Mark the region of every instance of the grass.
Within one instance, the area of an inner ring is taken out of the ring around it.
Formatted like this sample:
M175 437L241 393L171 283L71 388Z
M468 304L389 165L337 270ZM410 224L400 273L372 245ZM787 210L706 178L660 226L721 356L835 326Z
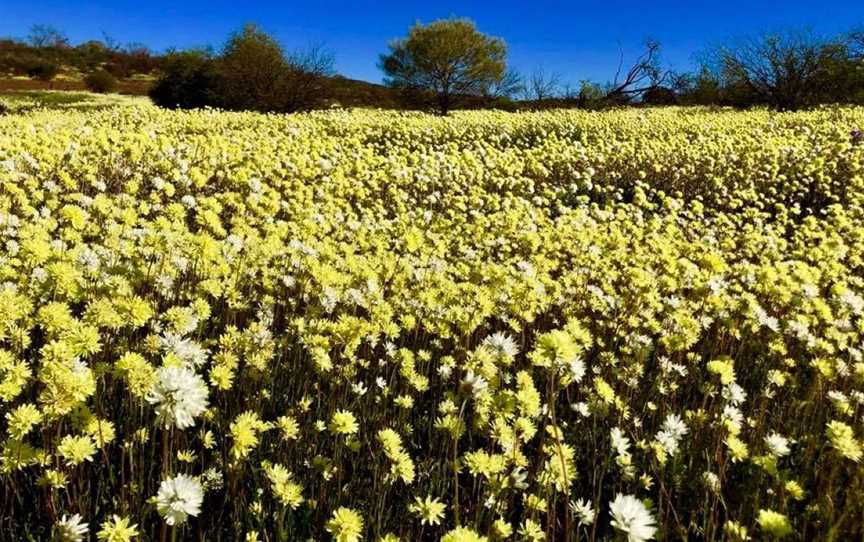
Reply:
M0 91L0 105L5 105L8 112L19 113L37 109L62 110L91 110L120 105L141 105L149 101L146 97L129 96L117 94L99 94L83 91L39 90L29 90L25 91Z

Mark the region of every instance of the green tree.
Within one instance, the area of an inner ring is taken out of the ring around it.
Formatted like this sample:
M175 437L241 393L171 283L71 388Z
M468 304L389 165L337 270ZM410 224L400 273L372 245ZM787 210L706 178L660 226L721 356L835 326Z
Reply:
M503 40L480 33L472 21L465 19L448 19L433 22L427 25L416 24L405 38L394 40L389 46L390 52L381 56L380 67L385 74L385 82L392 87L434 96L436 107L441 114L445 114L455 106L459 99L468 96L482 96L486 91L502 81L506 75L506 45Z
M47 62L43 62L31 67L28 71L28 76L35 79L45 82L49 82L56 77L59 72L59 66L53 63Z
M332 72L332 57L323 49L314 47L305 52L287 55L277 41L254 25L249 24L231 37L225 46L217 64L216 93L220 105L228 109L288 112L310 109L321 103L326 91L326 79Z
M184 51L170 51L163 59L159 77L150 90L149 94L154 103L162 107L187 109L203 107L214 104L214 86L216 73L215 61L210 51L206 50L188 50Z
M286 68L285 56L281 45L273 38L253 24L248 24L240 31L231 36L225 46L218 64L217 93L222 106L230 109L272 111L281 110L279 93L280 81L284 76Z
M114 91L117 86L117 81L115 77L107 71L101 69L87 75L84 79L84 83L88 90L98 93L109 93Z

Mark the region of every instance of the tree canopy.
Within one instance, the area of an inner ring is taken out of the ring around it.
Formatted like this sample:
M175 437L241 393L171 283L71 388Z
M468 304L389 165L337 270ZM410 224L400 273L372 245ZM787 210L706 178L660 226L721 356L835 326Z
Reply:
M465 19L448 19L433 22L427 25L417 24L411 28L407 37L395 40L389 46L390 52L381 56L380 65L385 74L385 83L394 87L433 95L438 111L445 115L464 96L481 96L500 83L507 75L506 62L507 47L503 40L479 32L472 21Z

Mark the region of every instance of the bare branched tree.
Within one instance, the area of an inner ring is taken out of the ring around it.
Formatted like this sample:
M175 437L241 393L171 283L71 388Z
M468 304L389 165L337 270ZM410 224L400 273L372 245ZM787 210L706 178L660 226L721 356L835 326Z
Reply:
M36 24L31 27L30 32L28 36L28 40L31 45L38 48L56 47L57 48L67 47L69 44L69 40L63 32L53 26L44 24Z
M534 70L527 81L523 92L526 99L539 102L557 97L560 91L561 77L557 72L548 72L541 66Z
M334 75L334 57L332 53L321 45L317 44L311 46L306 50L289 54L286 59L287 73L282 84L285 103L284 108L288 111L298 111L310 108L326 98L328 77Z
M806 30L780 34L766 34L745 39L736 45L720 47L715 52L715 63L726 86L739 86L753 94L747 101L758 101L779 109L797 109L807 104L818 89L816 83L820 78L826 61L825 54L833 54L823 41Z
M502 78L497 81L492 81L483 91L484 97L488 100L494 100L504 98L512 98L521 94L524 88L524 80L520 73L514 70L507 70Z
M121 51L122 47L120 42L106 31L102 30L102 41L106 48L110 51Z
M849 51L850 57L856 60L864 61L864 26L849 33L847 40L847 46Z
M649 38L645 43L645 50L625 72L624 67L624 52L621 50L619 63L614 80L608 87L606 91L606 99L610 101L629 101L652 89L661 86L668 75L660 66L660 43Z

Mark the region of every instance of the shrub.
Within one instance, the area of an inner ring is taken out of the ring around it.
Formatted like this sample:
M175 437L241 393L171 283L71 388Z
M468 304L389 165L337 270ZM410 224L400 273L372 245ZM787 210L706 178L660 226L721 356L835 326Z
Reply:
M189 50L191 51L171 52L165 57L159 78L150 91L149 95L155 104L170 109L189 109L213 105L214 97L215 68L213 59L209 52L201 50Z
M27 74L29 77L43 81L51 81L59 72L59 68L56 64L50 63L40 63L28 69Z
M332 72L332 57L325 51L319 48L313 48L305 52L287 55L275 39L253 25L247 25L243 30L231 36L218 61L218 74L216 88L219 105L228 109L239 110L254 110L266 112L291 112L311 109L323 103L325 77Z
M115 91L117 84L117 79L107 71L103 70L99 70L85 76L84 83L89 91L100 93L109 93Z
M253 25L247 25L242 31L233 34L218 57L205 50L193 50L169 53L163 60L159 78L149 94L154 103L165 108L195 108L211 105L233 110L252 110L266 112L291 112L310 109L324 104L331 86L328 77L332 71L332 55L319 48L312 48L304 52L287 55L276 40Z

